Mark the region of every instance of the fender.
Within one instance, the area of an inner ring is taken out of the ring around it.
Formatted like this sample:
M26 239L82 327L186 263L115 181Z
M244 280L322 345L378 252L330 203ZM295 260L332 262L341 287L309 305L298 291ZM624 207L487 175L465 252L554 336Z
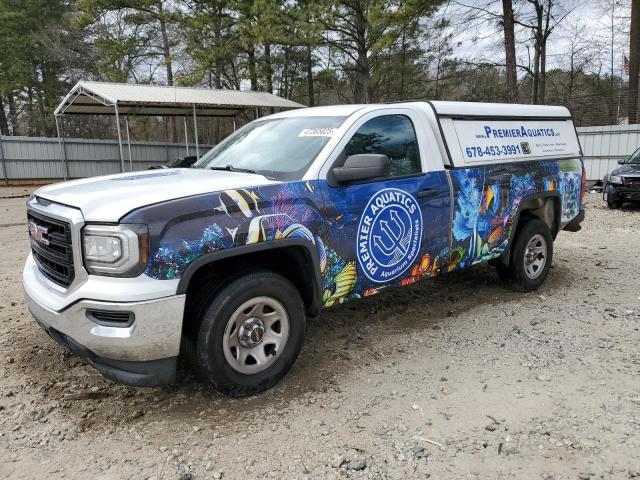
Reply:
M518 224L523 208L524 203L529 200L553 198L557 199L557 202L554 202L554 224L551 229L552 237L555 239L561 228L561 204L562 202L560 193L556 191L551 192L541 192L523 197L519 203L513 222L514 227L510 233L509 244L509 249L511 245L517 229Z
M319 312L321 303L321 291L322 279L320 271L319 261L316 248L308 241L301 238L284 238L286 239L275 240L240 246L205 254L193 261L185 270L179 282L177 289L177 294L186 294L189 285L192 277L200 268L222 260L258 252L270 251L279 249L295 247L302 248L309 256L313 268L312 285L313 289L312 302L308 309L309 314L313 316Z
M520 201L514 217L513 224L509 239L509 246L503 255L508 257L510 250L517 228L523 208L523 204L528 200L552 198L558 199L554 204L554 224L551 230L552 236L555 239L561 228L561 196L559 192L554 191L552 192L541 192L523 197Z

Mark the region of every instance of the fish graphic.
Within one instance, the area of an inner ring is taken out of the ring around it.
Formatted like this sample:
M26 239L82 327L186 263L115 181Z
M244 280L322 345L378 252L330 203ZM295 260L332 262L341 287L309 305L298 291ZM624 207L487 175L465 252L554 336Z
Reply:
M325 304L330 306L337 301L342 302L347 295L351 292L356 282L357 276L355 262L351 261L346 264L343 268L334 278L335 285L333 291L328 297Z
M326 248L322 240L319 236L316 236L316 244L319 262L320 269L321 273L325 272L327 265L327 257Z
M494 245L498 243L502 238L504 234L504 229L502 226L498 226L491 232L487 240L488 245L493 248Z
M309 241L310 243L315 244L315 239L313 234L308 228L303 225L298 223L295 223L288 226L282 233L282 238L289 238L294 237L303 238Z
M227 190L220 192L219 196L220 200L220 206L216 208L230 216L238 210L247 218L254 217L256 213L260 213L258 206L259 197L252 191L245 189L240 189L238 190Z
M482 199L482 203L480 206L480 213L483 213L487 211L491 206L494 198L496 194L493 188L493 186L489 185L491 186L488 186L484 193L484 195Z

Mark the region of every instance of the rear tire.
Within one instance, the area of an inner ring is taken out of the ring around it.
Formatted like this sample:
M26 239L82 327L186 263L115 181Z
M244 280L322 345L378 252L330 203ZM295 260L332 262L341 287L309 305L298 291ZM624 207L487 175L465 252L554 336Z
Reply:
M510 251L509 264L498 263L496 267L498 275L509 288L515 291L527 292L536 291L545 280L552 262L553 254L553 239L547 224L538 218L521 218Z
M220 288L203 306L198 323L197 333L193 341L193 362L200 376L220 392L236 397L255 394L271 388L287 373L295 361L302 347L305 327L305 309L300 294L293 284L281 275L268 271L255 271L236 277L227 285Z

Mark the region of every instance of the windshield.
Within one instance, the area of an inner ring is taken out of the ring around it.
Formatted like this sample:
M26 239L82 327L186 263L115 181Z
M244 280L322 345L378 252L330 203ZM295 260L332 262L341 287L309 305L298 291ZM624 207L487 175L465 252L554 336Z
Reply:
M276 180L294 180L301 179L322 148L327 144L335 130L341 125L345 117L321 117L294 117L255 121L242 128L213 148L194 165L195 168L223 169L255 172Z
M640 149L637 149L631 156L626 159L624 163L627 164L640 164Z

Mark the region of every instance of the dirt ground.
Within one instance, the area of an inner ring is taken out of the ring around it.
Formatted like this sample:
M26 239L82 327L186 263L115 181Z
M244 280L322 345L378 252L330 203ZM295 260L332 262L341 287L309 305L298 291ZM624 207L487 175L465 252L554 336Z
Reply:
M178 384L167 388L135 389L113 384L76 358L68 357L38 328L26 309L19 278L28 248L24 216L25 188L0 189L0 443L0 478L73 479L345 478L400 479L414 478L559 479L640 478L640 209L607 210L598 194L588 194L587 218L580 233L562 233L555 245L554 266L544 286L533 295L505 291L490 267L474 268L335 308L310 321L304 350L289 376L277 387L259 396L236 400L222 396L201 385L186 370L180 370Z

